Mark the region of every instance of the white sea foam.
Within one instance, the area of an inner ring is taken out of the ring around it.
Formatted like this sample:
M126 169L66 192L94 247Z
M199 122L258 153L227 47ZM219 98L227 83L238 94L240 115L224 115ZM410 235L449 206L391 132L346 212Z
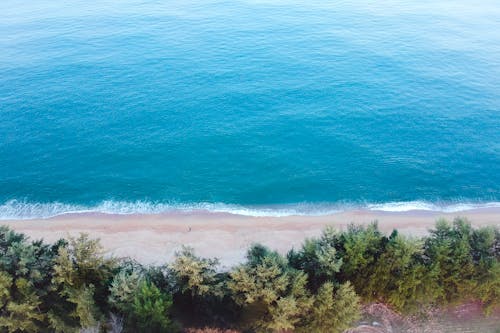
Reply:
M331 214L341 211L332 205L303 204L268 207L254 207L217 203L194 203L190 204L186 203L157 203L142 201L131 202L117 201L104 201L96 205L90 206L66 204L58 202L48 203L35 203L17 200L10 200L0 206L0 220L48 218L61 215L69 214L97 213L123 215L138 214L148 214L203 212L222 213L226 213L245 216L272 216L276 217L298 215L324 215Z
M474 203L457 203L439 204L422 201L394 202L371 204L354 204L344 203L340 204L322 203L318 204L308 203L302 203L276 206L247 206L217 203L158 203L143 201L128 202L122 201L104 201L96 205L89 206L56 202L48 203L37 203L18 200L9 200L0 206L0 220L21 220L53 217L68 214L75 214L96 213L122 215L139 214L157 214L203 212L232 214L244 216L263 217L306 216L319 216L333 214L345 211L361 209L389 212L430 211L452 213L476 209L491 208L500 208L500 202Z
M490 208L500 208L500 202L473 203L469 202L445 203L440 204L421 201L411 201L407 202L392 202L377 204L370 204L366 205L366 209L377 211L395 212L418 211L430 211L450 213L479 209Z

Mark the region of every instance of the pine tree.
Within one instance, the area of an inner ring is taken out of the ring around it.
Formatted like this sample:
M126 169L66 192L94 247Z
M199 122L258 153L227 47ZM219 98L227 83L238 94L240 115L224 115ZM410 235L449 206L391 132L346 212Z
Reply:
M313 302L307 289L307 275L288 266L286 259L277 253L258 245L250 249L247 257L248 262L234 269L230 274L231 279L228 284L233 300L243 308L244 324L258 332L277 332L294 328L303 318L303 314L308 312Z
M4 307L11 299L10 290L11 290L13 278L6 272L0 270L0 309Z
M489 313L500 304L500 233L497 228L489 227L484 227L473 231L471 243L472 251L472 255L475 267L474 279L476 283L476 287L473 293L475 297L481 300L485 307L485 312Z
M181 252L176 253L175 259L170 267L176 280L176 284L180 287L182 293L190 293L193 297L200 296L210 295L219 297L223 297L223 287L221 282L218 278L217 268L218 264L218 259L206 259L195 256L193 248L183 247Z
M395 231L390 236L384 252L381 255L373 272L373 275L367 288L374 297L390 304L399 310L414 310L421 303L427 301L426 288L423 284L423 277L425 270L422 264L423 244L419 239L413 239L402 236Z
M339 333L350 327L354 322L360 318L360 299L356 294L352 286L348 282L341 285L335 292L333 282L326 282L319 288L317 293L314 297L314 301L312 305L310 313L306 315L307 320L303 322L303 324L297 331L301 333L315 332L330 333Z
M438 221L434 230L430 230L431 236L426 240L425 249L425 254L428 259L429 275L433 277L432 281L429 281L435 291L434 295L440 303L458 302L456 301L473 297L473 292L476 288L476 282L474 278L475 270L471 247L472 233L472 229L469 223L464 219L456 218L451 226L447 221L443 220Z
M357 292L367 300L371 300L374 296L368 286L377 264L377 260L384 251L388 239L378 229L378 224L375 222L366 227L350 225L347 230L339 236L340 254L342 258L343 262L339 276L342 282L351 281Z
M320 239L306 239L300 251L290 251L288 254L288 259L292 267L302 270L308 274L309 280L309 288L314 291L324 282L330 280L334 280L336 275L340 270L343 262L335 246L337 245L337 233L331 228L326 228Z
M172 299L170 295L163 293L153 284L146 281L142 281L133 300L132 310L133 320L138 331L144 333L154 333L173 332L173 325L169 318L172 304Z
M110 284L116 264L115 260L104 258L102 248L98 240L90 240L87 234L82 234L77 238L69 238L68 246L59 247L57 256L54 261L52 285L58 293L60 298L59 303L66 306L52 309L49 320L54 329L69 327L81 328L94 327L102 320L104 311L106 307Z
M4 303L1 309L2 324L9 332L18 328L27 331L40 331L42 327L47 326L46 315L50 307L49 302L53 295L50 286L52 261L61 242L57 242L52 246L45 245L40 241L30 242L28 238L5 227L0 227L0 272L1 270L0 283L6 286L1 291L0 299L5 298Z
M8 277L5 275L1 278L3 286L0 287L11 291L15 290L17 297L13 298L9 295L9 299L6 303L0 316L0 328L3 327L8 333L21 332L40 332L45 316L40 310L39 307L41 303L40 299L34 291L30 282L24 278L20 278L15 281L15 284L12 284L12 279L8 282Z
M116 274L111 284L110 289L109 303L119 311L123 314L127 316L131 313L134 298L142 281L143 281L144 277L141 273L136 270L128 271L122 270L117 274Z

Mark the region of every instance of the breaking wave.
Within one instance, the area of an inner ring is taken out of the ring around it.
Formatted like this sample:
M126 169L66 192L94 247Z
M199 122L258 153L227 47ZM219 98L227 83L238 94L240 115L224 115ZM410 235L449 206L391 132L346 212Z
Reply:
M333 214L351 210L365 210L389 212L428 211L451 213L488 208L500 208L500 202L474 203L460 202L443 204L439 204L422 201L394 202L382 203L301 203L285 205L261 206L249 206L218 203L159 203L143 201L130 202L107 200L94 205L71 204L58 202L44 203L31 202L19 200L10 200L0 205L0 220L16 220L48 218L66 214L78 214L95 213L120 215L143 214L192 213L198 212L221 213L258 217L307 216L317 216Z

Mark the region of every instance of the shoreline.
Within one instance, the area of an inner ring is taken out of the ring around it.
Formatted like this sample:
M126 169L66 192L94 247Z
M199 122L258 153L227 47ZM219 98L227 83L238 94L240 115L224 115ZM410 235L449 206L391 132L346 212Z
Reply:
M365 225L377 219L381 231L389 233L396 228L403 234L411 236L424 236L439 218L453 219L458 216L467 218L473 226L500 226L500 208L493 207L446 213L437 211L417 210L401 212L393 212L361 209L341 212L327 215L293 216L274 217L270 216L261 217L200 211L191 213L181 212L158 214L133 214L127 215L95 213L66 214L44 219L16 220L0 220L0 225L6 225L35 239L43 239L48 242L53 242L60 238L70 235L75 236L82 232L89 234L91 238L99 238L107 254L119 257L131 257L145 264L162 264L171 260L175 252L181 249L182 245L193 247L197 255L204 257L217 257L225 267L234 265L242 261L248 247L253 243L259 242L282 253L301 245L305 238L318 236L325 227L329 225L342 230L352 223Z
M107 216L114 215L122 216L131 215L148 215L223 214L258 217L323 216L333 215L341 213L359 211L399 213L414 212L447 213L458 213L466 211L496 209L500 209L500 201L439 201L435 202L418 200L410 201L391 201L379 203L361 202L302 202L286 204L258 205L247 205L203 202L195 203L167 203L144 201L123 201L105 200L92 205L69 204L56 201L52 202L32 202L13 199L0 204L0 221L15 220L28 220L47 219L61 216L90 215L94 214Z

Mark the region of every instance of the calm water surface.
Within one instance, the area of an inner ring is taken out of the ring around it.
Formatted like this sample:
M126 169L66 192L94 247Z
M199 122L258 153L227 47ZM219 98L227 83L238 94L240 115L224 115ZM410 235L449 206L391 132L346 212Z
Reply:
M113 212L157 212L176 207L240 210L269 209L311 212L346 206L406 202L397 207L500 202L500 6L497 1L388 1L384 2L350 1L146 1L124 0L98 1L34 1L4 0L0 2L0 218L47 216L73 210L97 210Z

